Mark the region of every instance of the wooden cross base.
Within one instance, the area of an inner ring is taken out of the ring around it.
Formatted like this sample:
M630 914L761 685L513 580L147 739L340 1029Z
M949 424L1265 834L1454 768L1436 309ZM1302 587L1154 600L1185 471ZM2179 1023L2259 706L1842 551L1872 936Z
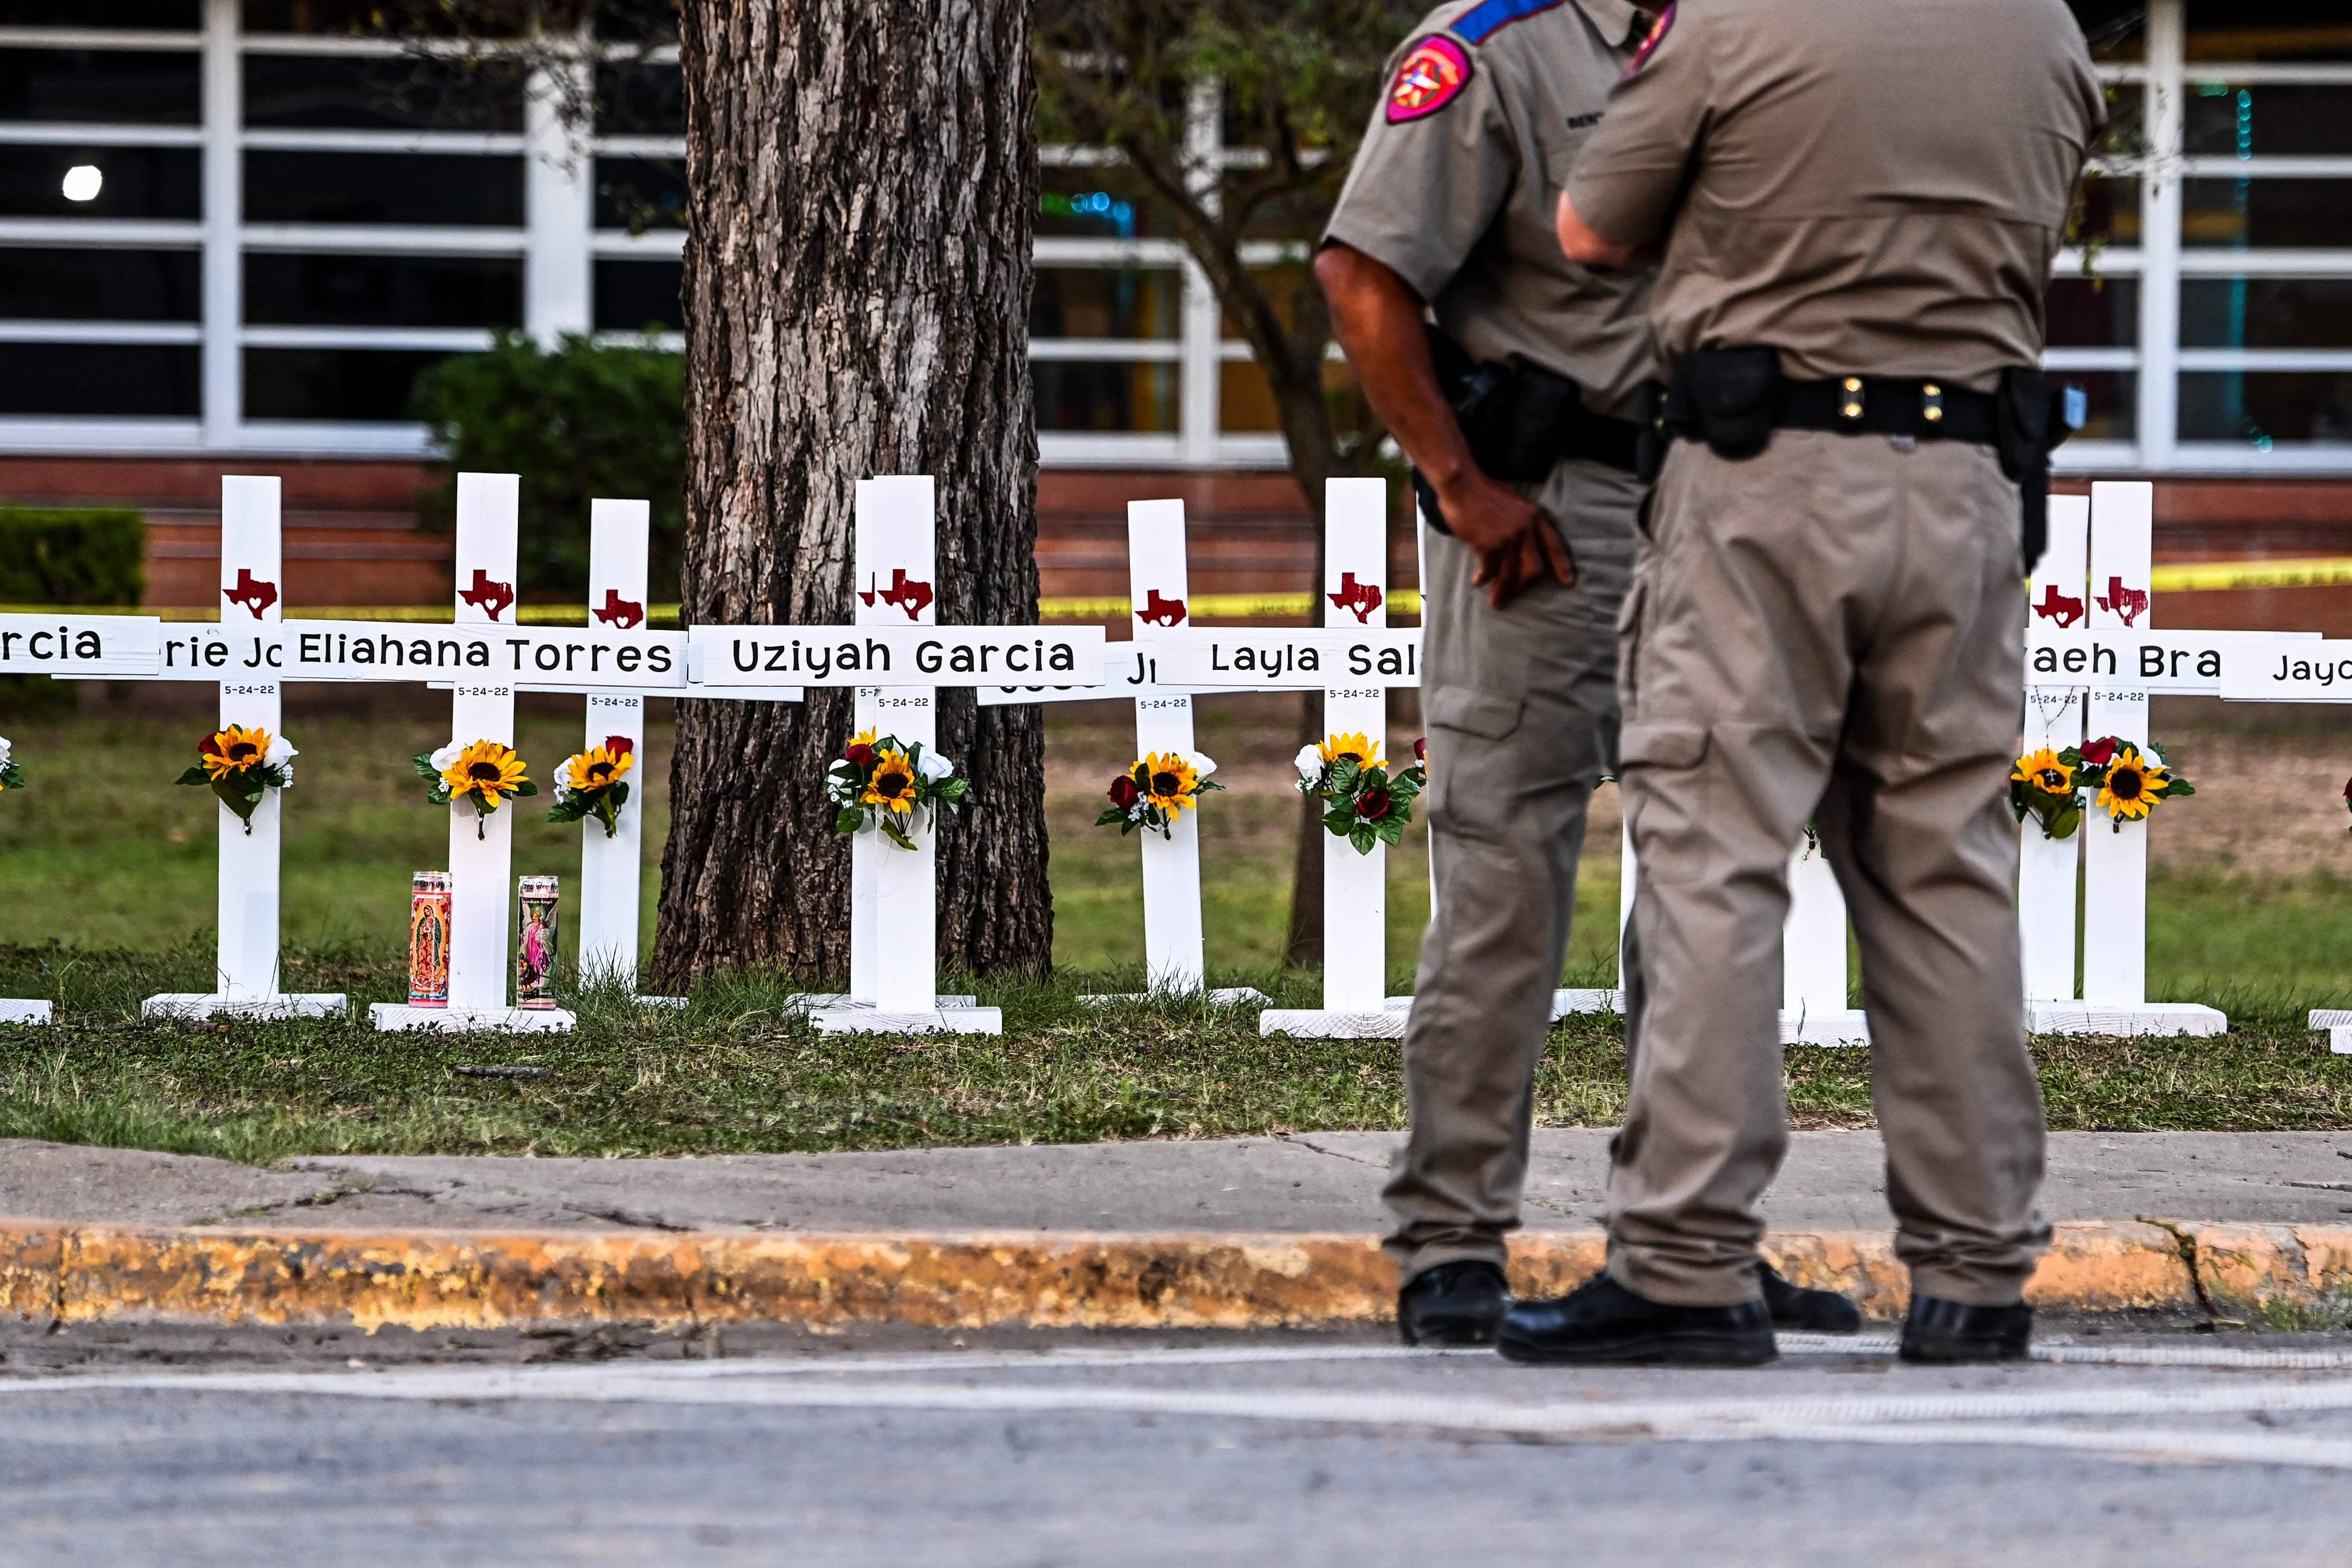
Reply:
M1255 987L1240 986L1202 991L1195 988L1169 987L1156 988L1149 993L1082 994L1077 999L1082 1005L1100 1006L1129 1003L1161 1001L1201 1001L1212 1005L1227 1007L1263 1006L1272 999Z
M885 1012L870 1005L854 1005L844 1008L811 1011L808 1016L820 1034L870 1034L889 1035L935 1033L1000 1035L1003 1032L1002 1012L998 1007L943 1006L933 1012Z
M147 998L142 1005L142 1016L197 1020L218 1016L259 1019L307 1018L346 1016L350 1007L344 994L162 994Z
M2135 1005L2105 1005L2074 1001L2036 1001L2029 1002L2032 1032L2038 1035L2083 1036L2129 1037L2185 1036L2201 1037L2221 1036L2228 1031L2228 1019L2222 1012L2202 1005L2174 1003L2142 1003Z
M19 1025L46 1025L52 1022L52 1005L47 1001L0 999L0 1024Z
M1267 1009L1260 1014L1261 1037L1285 1034L1303 1038L1360 1039L1402 1038L1405 1032L1410 1010L1384 1007L1377 1013L1324 1009Z
M512 1007L420 1006L405 1004L374 1004L370 1010L372 1024L381 1031L442 1031L569 1032L576 1026L576 1014L564 1009L530 1009Z

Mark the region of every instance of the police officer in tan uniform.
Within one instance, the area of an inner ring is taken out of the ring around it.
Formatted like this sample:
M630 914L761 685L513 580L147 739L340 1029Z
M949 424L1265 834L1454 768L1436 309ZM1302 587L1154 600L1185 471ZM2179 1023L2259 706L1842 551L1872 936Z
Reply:
M1776 1015L1790 851L1809 818L1818 826L1859 937L1888 1195L1913 1289L1901 1352L1914 1361L2021 1358L2032 1327L2020 1293L2048 1236L2034 1205L2043 1163L2044 1119L2026 1042L2014 891L2018 839L2004 798L2021 711L2021 573L2036 554L2049 460L2069 400L2042 381L2042 300L2077 177L2105 110L2084 39L2062 0L1685 0L1664 16L1575 166L1557 214L1563 250L1593 267L1631 266L1664 247L1651 306L1668 379L1657 428L1670 441L1623 622L1622 782L1640 870L1629 945L1631 1102L1613 1155L1607 1271L1566 1300L1516 1308L1498 1344L1520 1361L1756 1363L1776 1352L1754 1278L1761 1198L1788 1142Z
M1340 337L1369 397L1413 462L1428 521L1423 700L1429 735L1437 909L1423 946L1404 1052L1412 1131L1385 1194L1397 1224L1387 1247L1401 1268L1400 1324L1406 1342L1489 1343L1507 1309L1505 1234L1517 1226L1528 1154L1533 1079L1566 949L1588 801L1597 777L1613 767L1617 688L1615 624L1632 569L1634 515L1646 488L1634 477L1639 389L1654 374L1644 275L1592 271L1562 257L1553 227L1557 194L1653 19L1625 0L1452 0L1401 47L1317 262ZM1845 1300L1769 1277L1787 1321L1839 1330L1859 1321Z

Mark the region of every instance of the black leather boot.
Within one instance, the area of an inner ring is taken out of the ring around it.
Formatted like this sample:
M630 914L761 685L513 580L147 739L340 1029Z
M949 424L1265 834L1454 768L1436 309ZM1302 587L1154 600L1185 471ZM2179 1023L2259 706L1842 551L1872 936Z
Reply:
M1861 1327L1861 1315L1854 1302L1837 1291L1797 1287L1771 1266L1759 1260L1758 1268L1764 1301L1775 1331L1834 1334L1853 1334Z
M1652 1364L1738 1366L1762 1364L1778 1356L1771 1321L1761 1300L1721 1307L1685 1307L1652 1301L1634 1293L1603 1273L1564 1299L1513 1306L1496 1339L1502 1357L1521 1363L1567 1365Z
M1979 1306L1914 1295L1902 1332L1898 1354L1906 1362L1937 1364L1953 1364L2021 1361L2028 1358L2032 1323L2032 1309L2021 1303L2006 1306Z
M1492 1344L1497 1329L1512 1304L1503 1271L1493 1263L1465 1259L1438 1265L1414 1277L1400 1292L1397 1318L1402 1342L1408 1346L1465 1347Z

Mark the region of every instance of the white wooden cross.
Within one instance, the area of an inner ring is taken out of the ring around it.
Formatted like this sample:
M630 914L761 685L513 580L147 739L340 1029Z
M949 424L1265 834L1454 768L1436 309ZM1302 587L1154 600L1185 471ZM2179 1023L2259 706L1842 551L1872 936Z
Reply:
M858 482L854 563L860 602L854 626L698 626L689 633L695 682L687 696L765 685L848 686L856 690L855 723L929 749L936 735L936 689L942 686L993 687L1009 681L1100 686L1105 639L1100 627L990 626L942 627L936 626L935 486L929 477L887 477ZM900 849L869 829L853 836L852 989L848 996L803 999L821 1032L1002 1032L1001 1012L936 994L936 837L919 817L907 827L917 849Z
M277 634L284 614L280 480L276 477L223 478L218 622L201 626L175 626L163 645L157 678L218 684L218 721L282 734L281 651ZM215 803L218 847L215 990L206 993L158 994L145 999L145 1016L205 1017L219 1014L268 1017L340 1016L349 1010L343 994L287 994L279 986L282 791L267 790L248 826L226 805Z
M1334 608L1324 629L1219 627L1160 633L1155 652L1161 679L1175 686L1323 689L1325 731L1364 734L1394 767L1411 763L1387 755L1386 690L1419 685L1419 629L1391 631L1387 625L1387 486L1379 479L1336 479L1327 484L1325 597ZM1361 855L1347 840L1324 833L1324 1006L1317 1009L1268 1009L1260 1015L1261 1033L1337 1038L1401 1037L1407 1015L1387 1006L1385 846Z
M2109 735L2146 747L2151 694L2248 695L2273 643L2313 646L2316 634L2155 630L2152 584L2152 484L2100 481L2089 499L2053 497L2049 546L2032 579L2027 650L2027 746L2062 749ZM2022 826L2019 900L2031 1026L2039 1034L2218 1036L2228 1028L2226 1016L2208 1005L2149 1001L2146 994L2147 819L2116 826L2088 800L2080 828L2068 839L2049 841L2030 816ZM2078 999L2074 984L2077 844L2083 879L2083 985Z
M1134 709L1136 753L1195 751L1193 689L1160 685L1151 640L1191 624L1186 516L1181 500L1130 501L1128 513L1130 643L1109 648L1122 678L1107 688L1001 688L982 689L978 700L983 706L1130 697ZM1177 817L1167 838L1149 830L1140 833L1147 985L1153 994L1202 994L1206 986L1198 810ZM1205 992L1209 1001L1226 1005L1261 1005L1269 1000L1261 991L1244 985ZM1080 1001L1096 1004L1138 999L1120 995L1083 995Z
M0 615L0 674L73 679L153 679L160 661L161 623L157 617L37 612ZM53 1005L46 1000L0 998L0 1024L34 1025L52 1022ZM27 788L68 787L55 773L44 775L38 757L26 754L15 759L33 781Z

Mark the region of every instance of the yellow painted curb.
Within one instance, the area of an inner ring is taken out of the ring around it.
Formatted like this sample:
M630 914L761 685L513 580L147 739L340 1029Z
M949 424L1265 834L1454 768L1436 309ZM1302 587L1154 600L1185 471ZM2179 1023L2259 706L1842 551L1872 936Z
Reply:
M950 1330L997 1327L1266 1329L1385 1321L1393 1312L1395 1272L1370 1237L1341 1235L846 1235L614 1233L302 1232L123 1227L0 1219L0 1314L74 1322L128 1321L460 1329L631 1321L662 1327L758 1321L822 1331L881 1321ZM2208 1299L2224 1314L2284 1324L2342 1320L2352 1299L2352 1226L2242 1226L2127 1223L2061 1225L2027 1296L2045 1310L2202 1313ZM1768 1237L1766 1254L1797 1281L1850 1292L1873 1318L1898 1318L1907 1303L1906 1278L1887 1233L1799 1231ZM1527 1297L1563 1294L1601 1268L1604 1246L1598 1231L1525 1233L1514 1240L1513 1287Z

